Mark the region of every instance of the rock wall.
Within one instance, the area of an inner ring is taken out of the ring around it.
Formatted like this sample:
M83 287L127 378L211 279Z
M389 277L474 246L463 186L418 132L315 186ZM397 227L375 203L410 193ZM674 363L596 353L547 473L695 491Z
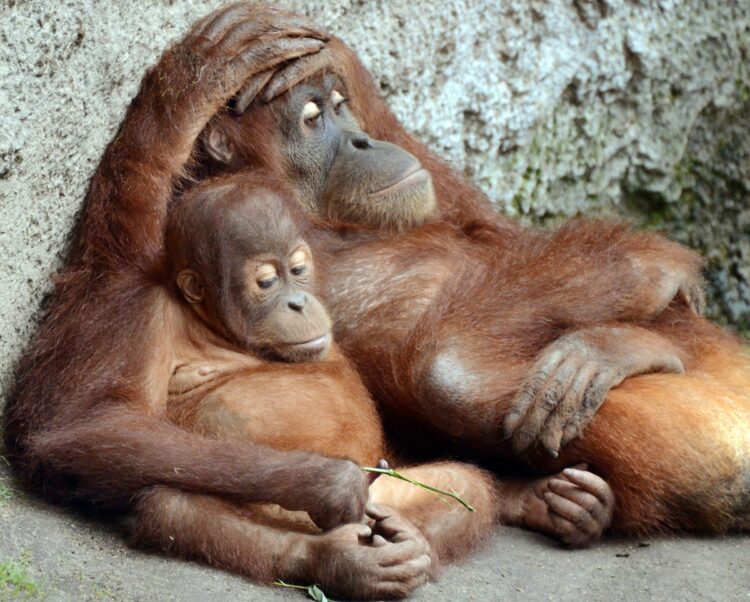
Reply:
M391 106L408 127L477 181L496 199L499 210L538 224L579 213L619 214L633 217L703 251L708 258L713 314L743 329L750 327L750 4L745 0L506 0L422 2L367 0L295 1L290 3L350 42L372 70ZM49 290L48 275L56 269L99 156L116 129L146 67L198 17L221 3L213 0L164 0L159 2L75 0L0 0L0 388L7 389L14 361L32 333L40 302Z

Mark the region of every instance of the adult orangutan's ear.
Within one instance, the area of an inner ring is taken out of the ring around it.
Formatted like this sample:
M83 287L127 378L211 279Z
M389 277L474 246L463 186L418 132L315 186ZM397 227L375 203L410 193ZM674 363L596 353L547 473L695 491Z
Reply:
M190 303L197 304L202 302L205 294L203 284L199 274L193 270L189 269L183 269L177 274L176 283L186 300Z
M235 150L233 144L220 124L209 122L204 133L204 147L209 156L214 160L225 165L229 165L234 161L235 155Z

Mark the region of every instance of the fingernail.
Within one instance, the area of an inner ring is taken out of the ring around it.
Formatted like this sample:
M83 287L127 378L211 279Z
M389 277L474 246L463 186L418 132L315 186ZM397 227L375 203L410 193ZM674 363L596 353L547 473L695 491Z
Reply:
M559 454L560 453L556 450L551 448L547 448L547 452L549 456L553 459L554 459L558 458Z

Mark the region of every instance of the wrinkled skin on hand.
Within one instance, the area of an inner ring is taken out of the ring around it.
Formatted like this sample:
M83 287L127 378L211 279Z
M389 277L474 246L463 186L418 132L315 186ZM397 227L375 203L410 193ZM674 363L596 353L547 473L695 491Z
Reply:
M308 490L303 497L306 500L315 500L314 508L300 508L307 511L310 517L317 526L324 530L329 530L344 524L359 522L363 518L369 497L368 487L373 480L354 463L348 460L332 459L322 466L314 483L315 494Z
M196 125L201 129L214 112L230 99L246 81L264 72L272 73L277 66L289 60L320 52L329 36L314 26L303 17L274 8L239 3L230 5L196 23L181 42L167 51L158 65L149 72L143 85L151 88L149 98L157 99L169 121L174 127L185 126L184 119L199 115L203 117Z
M365 513L371 521L371 527L373 535L373 544L377 546L381 545L385 542L398 543L405 541L412 541L415 545L419 555L425 554L434 559L430 545L417 527L400 514L394 509L384 505L371 503L366 506Z
M275 69L270 69L259 74L245 82L237 97L234 107L236 114L242 114L256 98L260 97L264 103L268 103L285 93L304 80L322 71L333 70L336 65L337 56L336 49L341 42L329 38L319 52L311 53L286 62Z
M609 391L630 376L654 372L682 373L684 368L677 348L655 333L633 326L587 328L562 336L542 351L514 400L503 427L504 438L512 438L513 450L519 454L538 443L553 457L557 457L560 448L581 434L605 400Z
M373 527L360 524L350 524L342 526L319 537L310 543L309 555L313 558L326 558L326 562L318 562L316 580L326 592L358 599L393 599L405 597L430 578L432 563L429 546L416 528L390 508L372 505L367 507L367 513L374 520Z
M545 533L556 538L569 547L581 548L587 546L598 539L611 522L615 502L613 493L605 481L587 470L587 465L579 464L554 475L540 479L530 485L525 497L523 521L528 528Z

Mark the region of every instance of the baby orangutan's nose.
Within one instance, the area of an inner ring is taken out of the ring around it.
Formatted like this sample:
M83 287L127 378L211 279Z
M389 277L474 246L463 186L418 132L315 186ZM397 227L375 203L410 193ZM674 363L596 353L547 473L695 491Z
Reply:
M307 301L307 296L303 293L296 293L289 296L287 303L289 308L295 311L301 312L305 306Z

